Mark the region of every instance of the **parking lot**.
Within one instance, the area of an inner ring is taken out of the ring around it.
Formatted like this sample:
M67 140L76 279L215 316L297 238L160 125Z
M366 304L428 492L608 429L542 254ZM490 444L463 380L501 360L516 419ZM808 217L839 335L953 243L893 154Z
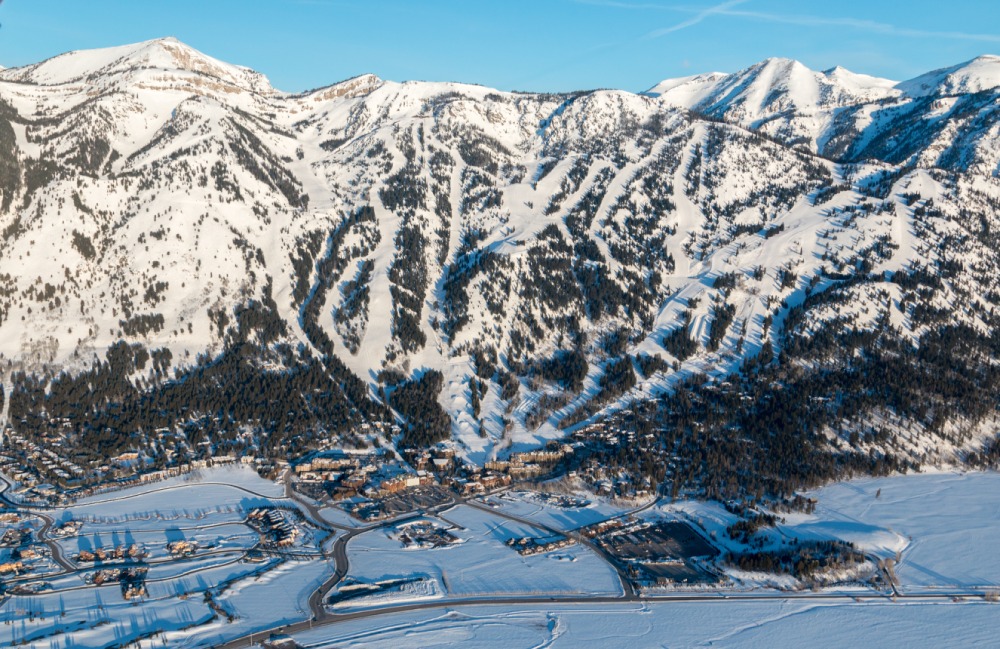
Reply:
M351 512L358 518L364 521L368 521L394 517L402 514L429 509L436 506L450 502L454 499L454 494L449 488L434 485L415 488L368 502L361 503Z
M609 534L601 538L601 542L617 557L623 560L661 561L669 559L685 559L695 557L715 557L719 552L686 523L679 521L664 521L647 527L627 528Z

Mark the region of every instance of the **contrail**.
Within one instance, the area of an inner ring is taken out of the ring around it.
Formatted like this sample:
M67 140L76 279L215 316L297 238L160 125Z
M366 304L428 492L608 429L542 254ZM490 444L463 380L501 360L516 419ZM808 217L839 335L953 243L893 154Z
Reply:
M654 39L698 24L713 15L725 14L733 7L748 1L746 0L731 0L701 11L691 18L672 26L659 29L651 32L645 35L643 39Z
M837 26L897 36L925 38L944 38L962 40L992 42L1000 42L1000 35L954 31L940 31L913 29L892 24L853 18L832 18L804 15L787 15L741 10L732 10L728 7L708 10L715 14L752 19L764 22L809 26Z

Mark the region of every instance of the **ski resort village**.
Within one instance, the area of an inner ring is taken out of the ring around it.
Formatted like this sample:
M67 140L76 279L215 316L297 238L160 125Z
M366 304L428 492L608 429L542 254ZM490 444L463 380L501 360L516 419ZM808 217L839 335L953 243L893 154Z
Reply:
M741 504L646 496L637 500L596 496L567 474L477 490L475 494L441 483L383 487L367 495L304 495L315 483L300 480L294 467L281 468L277 481L261 478L253 467L236 462L189 470L175 477L106 487L59 505L7 486L0 522L0 576L4 589L0 631L7 645L104 647L109 646L389 646L400 638L389 624L376 638L353 635L357 620L404 615L437 622L452 610L456 627L488 646L491 631L474 624L468 615L495 617L488 627L535 605L556 606L550 616L561 624L542 634L557 640L564 623L583 627L570 605L605 606L615 616L652 620L675 607L708 612L732 625L774 625L776 633L791 633L764 603L816 607L820 619L807 624L835 624L839 614L867 615L873 607L898 607L918 630L923 609L954 606L957 618L974 620L1000 596L1000 563L988 549L1000 523L988 513L1000 506L1000 475L940 473L852 481L805 494L809 513L755 510L749 516ZM370 466L367 458L339 458L337 467Z
M301 93L278 91L261 72L218 60L174 38L158 38L0 69L0 645L56 649L446 647L565 648L846 646L994 646L1000 608L1000 189L1000 56L982 55L900 81L771 57L733 72L648 80L644 91L513 92L465 83L385 80L371 73ZM670 35L719 17L768 23L767 14L728 2L693 15ZM576 10L644 11L647 3L570 2ZM291 2L280 11L325 11L330 2Z

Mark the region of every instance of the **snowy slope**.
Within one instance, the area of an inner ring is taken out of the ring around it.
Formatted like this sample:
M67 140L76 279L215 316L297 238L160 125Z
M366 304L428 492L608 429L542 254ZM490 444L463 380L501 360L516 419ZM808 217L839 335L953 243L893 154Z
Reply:
M693 110L750 128L758 129L790 142L806 141L812 147L820 137L827 122L832 119L839 108L880 101L900 95L893 81L854 73L839 67L821 73L811 70L796 60L771 58L736 73L728 75L717 73L661 82L644 94L659 98L668 104Z
M248 68L228 64L201 53L173 38L163 38L136 44L95 50L69 52L37 64L4 70L2 79L46 86L55 86L73 83L94 83L123 73L149 70L175 73L179 71L187 72L230 83L243 89L268 94L273 92L265 76Z
M785 318L810 296L830 290L831 302L810 307L803 335L832 328L870 330L889 322L909 344L937 326L933 316L963 304L952 316L979 331L990 332L999 262L989 235L997 218L1000 113L989 87L997 59L988 57L932 74L916 85L940 88L917 97L915 87L835 69L816 73L793 61L772 58L733 75L712 74L665 82L643 95L612 91L557 95L508 93L456 83L388 82L367 74L297 96L278 92L254 71L214 60L170 38L117 48L66 54L40 64L0 71L0 380L8 391L18 372L47 379L87 371L121 340L151 356L126 370L129 384L150 390L240 345L254 346L253 367L265 372L300 367L305 359L323 358L335 399L351 373L375 403L398 381L438 369L444 377L439 400L461 453L476 461L564 435L561 426L594 420L698 374L724 375L779 337ZM936 269L943 279L931 292L902 288L890 279L918 267ZM608 386L607 369L620 361L634 362L635 385ZM683 355L665 339L683 328L694 348ZM561 375L562 361L576 353L585 360L574 376ZM647 373L637 361L660 357ZM356 390L349 406L365 411Z
M981 92L1000 86L1000 57L992 55L985 55L957 65L933 71L896 85L897 89L912 97L958 95Z
M839 66L823 72L812 71L793 59L769 59L732 74L715 73L662 81L645 93L667 103L752 129L791 145L802 146L833 159L850 162L873 158L898 162L919 155L928 166L949 166L953 160L929 159L925 152L940 150L943 141L953 142L964 153L992 159L993 152L965 132L995 123L995 94L1000 83L1000 56L985 55L967 62L927 73L907 81L897 82L851 72Z

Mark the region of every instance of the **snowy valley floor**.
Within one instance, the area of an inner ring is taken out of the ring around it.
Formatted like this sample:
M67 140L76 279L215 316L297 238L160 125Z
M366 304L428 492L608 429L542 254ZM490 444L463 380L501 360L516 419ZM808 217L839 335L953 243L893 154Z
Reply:
M526 649L578 649L688 647L754 648L795 647L954 647L995 646L996 626L1000 619L1000 605L981 603L949 604L925 603L891 604L876 602L815 603L783 599L770 602L686 602L532 607L518 606L479 606L395 614L294 635L298 642L309 649L358 648L411 649L439 647Z
M934 473L854 481L832 485L808 494L819 500L815 515L790 516L779 532L796 538L837 538L853 542L875 556L902 558L897 570L902 597L892 600L859 591L857 600L845 594L806 593L791 597L776 594L773 600L675 601L565 606L557 605L467 606L406 612L348 622L296 635L296 641L312 649L363 647L401 649L422 647L589 648L622 647L777 647L788 646L845 647L875 646L938 647L996 646L995 629L1000 620L1000 604L985 603L979 595L1000 585L1000 555L993 550L1000 531L1000 473ZM656 508L690 515L710 530L724 528L728 514L716 505L686 502ZM955 593L955 598L921 599L934 593ZM540 509L525 514L551 519L551 514Z
M250 563L240 559L257 540L246 513L261 506L300 509L280 485L261 480L252 472L231 468L94 497L48 515L58 524L70 519L84 522L79 534L55 541L65 563L81 551L135 543L144 547L149 568L145 598L124 602L118 585L95 587L84 580L97 567L62 571L51 561L44 563L49 588L32 595L6 594L0 608L0 643L50 647L104 647L136 641L138 646L248 646L251 631L257 643L283 624L299 644L315 649L358 647L504 647L672 647L873 646L944 647L991 646L1000 617L1000 604L986 603L983 595L1000 589L1000 555L993 550L1000 531L1000 473L935 473L849 481L808 493L819 502L813 515L791 514L770 534L783 538L849 540L871 557L897 559L898 597L859 586L787 593L766 587L767 579L744 578L726 587L663 591L654 599L626 601L616 571L588 546L578 545L524 557L505 545L508 538L547 535L546 530L570 530L626 511L607 503L579 501L579 507L558 507L545 497L517 491L490 496L486 505L471 502L444 506L404 522L320 530L302 520L293 560L275 555ZM735 519L718 504L684 501L655 504L635 514L645 519L680 518L700 526L726 548L724 528ZM387 582L400 585L331 606L311 627L309 619L317 610L316 592L325 581L333 585L331 594ZM399 534L419 521L450 534L451 543L442 547L406 547ZM193 557L172 560L166 545L181 539L199 544ZM335 564L333 545L346 549L346 563ZM334 568L347 568L337 584ZM39 531L40 520L25 516Z

